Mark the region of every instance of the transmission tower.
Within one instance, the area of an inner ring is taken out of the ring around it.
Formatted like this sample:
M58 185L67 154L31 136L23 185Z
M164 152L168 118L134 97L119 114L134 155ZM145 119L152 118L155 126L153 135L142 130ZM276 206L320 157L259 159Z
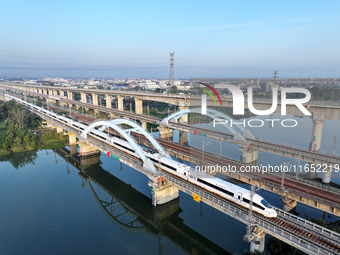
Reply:
M273 71L274 82L276 83L277 77L277 73L278 75L279 70L274 70L276 71Z
M171 52L169 53L170 55L170 66L169 77L169 81L168 85L170 89L174 84L175 78L174 67L174 63L175 59L174 58L175 52Z

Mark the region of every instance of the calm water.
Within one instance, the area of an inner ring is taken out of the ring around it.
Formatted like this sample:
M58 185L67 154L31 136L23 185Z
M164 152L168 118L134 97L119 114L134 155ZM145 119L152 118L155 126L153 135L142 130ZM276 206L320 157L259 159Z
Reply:
M161 254L185 254L196 250L203 254L207 251L218 253L233 253L247 248L248 244L241 241L245 231L244 225L205 205L198 204L189 196L181 194L180 199L169 205L155 208L150 204L150 190L145 176L111 158L101 155L101 163L86 169L81 176L76 163L68 163L57 153L51 150L37 152L33 157L34 161L18 167L12 165L17 163L13 157L6 158L0 164L0 209L1 213L0 222L0 254ZM107 211L115 215L124 214L114 219ZM84 175L91 176L85 180Z
M233 254L237 253L242 254L244 250L249 248L249 244L242 240L247 227L234 219L204 204L197 203L188 194L180 193L180 199L164 206L152 207L150 199L150 189L147 184L148 180L144 175L112 158L102 155L99 163L81 170L80 165L87 165L77 157L66 159L68 148L65 150L50 150L17 154L0 158L0 254L148 254ZM262 138L279 142L291 143L297 146L308 146L312 128L305 130L302 125L301 129L291 130L278 136L269 129L261 133ZM323 149L328 149L333 136L337 134L339 122L325 122L324 128ZM296 213L300 216L322 217L323 213L298 203ZM289 159L260 152L258 162L267 162L280 163ZM279 196L262 190L257 192L275 206L283 208ZM223 151L225 155L239 159L241 154L234 145L223 143ZM202 138L196 140L191 137L191 143L199 148L202 143ZM215 152L220 148L211 144L206 146L207 150ZM326 214L326 220L330 222L340 219ZM248 185L239 184L248 189ZM311 120L306 119L306 125ZM337 143L337 153L340 147Z

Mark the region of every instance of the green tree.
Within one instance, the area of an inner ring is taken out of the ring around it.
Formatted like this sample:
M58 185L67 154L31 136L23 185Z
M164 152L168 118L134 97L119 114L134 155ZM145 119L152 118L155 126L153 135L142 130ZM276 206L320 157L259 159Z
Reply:
M174 86L171 86L169 93L172 94L178 94L178 91L177 86L173 85Z

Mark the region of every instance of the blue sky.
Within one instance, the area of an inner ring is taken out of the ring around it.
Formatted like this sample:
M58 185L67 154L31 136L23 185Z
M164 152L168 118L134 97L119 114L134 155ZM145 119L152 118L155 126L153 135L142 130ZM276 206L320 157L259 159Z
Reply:
M175 78L216 77L270 77L273 70L280 70L279 77L340 77L340 1L249 1L202 1L198 0L166 1L98 1L77 0L37 1L0 0L0 77L29 77L52 76L77 77L138 77L167 78L169 73L169 51L175 51Z

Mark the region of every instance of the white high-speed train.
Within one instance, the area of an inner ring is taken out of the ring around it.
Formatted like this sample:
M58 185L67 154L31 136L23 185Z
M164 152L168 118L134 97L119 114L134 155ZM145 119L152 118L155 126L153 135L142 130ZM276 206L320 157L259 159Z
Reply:
M146 150L144 152L149 159L154 162L155 166L160 168L192 183L201 187L242 206L249 209L251 192L248 190L223 180L210 175L201 173L196 176L191 175L190 166L178 162L174 160ZM111 136L107 133L96 129L92 129L89 134L104 142L108 142L113 146L133 156L138 157L131 145L127 142L117 137ZM80 130L84 130L87 126L64 116L59 116L55 113L47 110L14 97L10 98L21 103L30 108L34 109L35 111L43 113L57 120L57 121L65 123L74 127ZM253 197L253 204L252 209L257 212L267 217L276 217L277 214L274 208L263 198L256 193Z

